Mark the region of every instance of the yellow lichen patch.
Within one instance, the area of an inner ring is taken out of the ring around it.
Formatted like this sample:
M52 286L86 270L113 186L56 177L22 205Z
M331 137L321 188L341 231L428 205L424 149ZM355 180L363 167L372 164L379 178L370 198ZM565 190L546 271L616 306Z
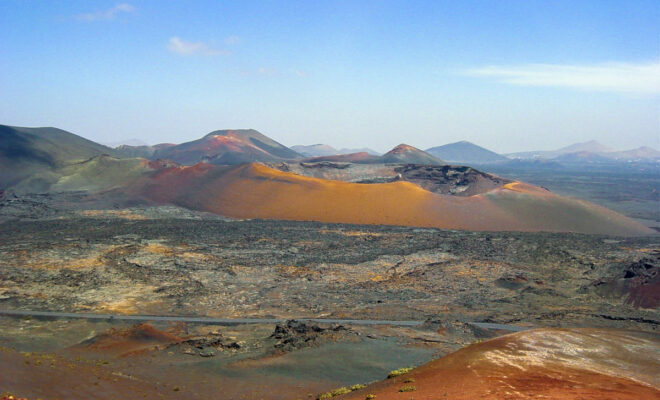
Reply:
M171 247L156 243L150 243L142 248L141 250L144 251L156 254L160 254L168 256L172 256L175 252L175 249Z
M623 246L619 246L620 249L626 251L636 251L646 253L655 253L659 251L660 251L660 249L656 247L657 248L635 248Z
M32 260L26 260L23 262L23 266L34 269L69 269L78 270L89 269L103 265L99 257L95 256L88 256L90 257L76 258L73 259L67 258L59 260L54 260L50 258L42 257Z
M313 271L307 267L301 267L293 265L279 265L275 267L278 272L283 275L290 277L301 277L310 275Z
M112 217L133 220L143 220L148 219L144 216L128 210L84 210L80 212L83 216L92 217Z
M456 276L465 277L469 277L474 278L480 281L486 281L485 277L481 276L479 271L478 271L467 269L463 270L457 271L453 274Z
M104 314L124 314L129 315L134 314L155 315L162 314L166 310L170 309L172 305L165 299L148 300L143 297L136 296L136 297L115 301L99 302L93 305L81 305L81 308L88 312Z
M129 297L118 301L99 303L95 308L95 310L109 313L128 314L132 314L137 313L138 309L136 305L137 299L134 297Z
M102 265L100 261L97 257L86 257L88 258L76 259L72 260L66 263L66 268L76 269L80 269L91 268Z
M350 237L363 237L361 236L378 237L383 236L383 234L381 233L370 232L358 231L346 231L338 229L331 230L327 229L323 229L319 231L324 234L330 234L332 233Z
M150 243L140 249L141 252L145 252L160 255L167 257L174 257L186 259L189 261L202 261L206 262L213 261L217 261L217 258L211 255L192 251L190 251L188 246L169 246L158 243Z
M181 258L185 258L191 261L195 260L196 261L210 261L217 260L217 258L213 256L201 253L191 252L183 252L183 253L176 255Z
M102 300L97 293L92 293L87 297L82 297L90 302L95 301L97 303L91 308L94 312L127 314L132 314L148 312L152 309L154 305L160 301L159 295L154 293L156 287L151 285L134 284L130 285L122 282L117 282L113 287L113 291L103 290Z
M371 273L369 279L370 281L375 282L379 282L387 280L391 277L388 274L387 276L382 274Z

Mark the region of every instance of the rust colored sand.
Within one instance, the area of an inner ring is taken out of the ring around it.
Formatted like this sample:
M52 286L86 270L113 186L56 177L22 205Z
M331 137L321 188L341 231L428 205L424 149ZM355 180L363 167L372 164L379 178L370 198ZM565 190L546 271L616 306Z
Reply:
M467 347L440 359L431 362L404 375L377 383L344 398L354 400L364 400L367 394L374 394L377 400L406 399L424 400L441 399L463 400L474 399L527 399L532 398L602 400L639 400L660 398L660 380L656 374L660 369L660 335L647 333L611 330L585 329L538 329L504 336ZM399 392L403 386L414 386L415 390L411 392Z
M155 347L168 345L181 342L183 339L169 333L157 329L147 323L141 323L126 329L121 329L113 328L82 343L73 347L72 350L86 351L90 350L100 352L124 356L134 355L153 350Z
M378 184L361 184L306 177L269 168L261 164L247 164L236 167L224 168L206 164L198 164L194 166L165 168L136 183L132 190L140 196L156 203L170 203L198 210L208 211L236 218L258 218L364 224L400 225L470 230L557 231L629 235L652 233L649 229L615 212L588 202L562 197L537 187L517 182L481 195L466 197L433 194L410 182L398 182Z

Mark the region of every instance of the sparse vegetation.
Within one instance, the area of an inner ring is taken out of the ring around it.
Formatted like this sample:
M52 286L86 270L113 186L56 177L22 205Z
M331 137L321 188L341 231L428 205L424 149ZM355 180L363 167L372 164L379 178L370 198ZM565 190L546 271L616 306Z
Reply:
M414 368L412 367L403 367L405 368L401 368L394 370L390 371L387 377L388 379L403 375L409 372Z
M372 394L367 394L365 400L371 400L376 398L376 395Z
M336 389L331 392L332 397L341 395L346 394L351 392L351 389L345 387L341 387Z
M416 387L412 385L406 385L408 386L404 386L399 389L399 392L411 392L416 391Z
M323 393L317 396L316 400L325 400L337 396L350 393L350 392L362 389L368 386L364 384L355 384L349 387L341 387L333 390L329 392ZM366 399L370 399L369 394ZM375 396L370 398L373 399Z
M415 381L415 379L413 378L409 378L405 380L404 379L404 383L414 383Z

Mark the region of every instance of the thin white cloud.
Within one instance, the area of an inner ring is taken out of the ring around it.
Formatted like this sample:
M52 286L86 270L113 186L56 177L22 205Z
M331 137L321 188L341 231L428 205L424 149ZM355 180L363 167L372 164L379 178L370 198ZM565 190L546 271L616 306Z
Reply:
M104 20L111 20L123 13L127 14L132 13L136 10L135 7L130 4L126 3L119 3L113 7L108 9L95 12L76 15L75 18L80 21L86 21L88 22Z
M259 67L257 70L257 74L267 76L274 76L279 75L279 72L276 70L271 68L263 67Z
M235 35L232 35L224 39L225 44L232 46L235 45L239 44L241 41L240 37Z
M652 94L660 94L660 61L644 63L606 63L594 65L531 64L516 66L489 66L471 69L463 72L468 75L495 79L500 82L516 85L527 86L562 87L584 90L629 93Z
M303 78L308 76L307 72L296 69L284 70L280 70L264 66L262 66L255 69L249 69L237 71L241 76L247 77L252 77L275 78Z
M204 55L208 56L227 55L230 53L225 50L214 48L203 42L193 42L185 41L176 36L169 39L167 47L170 52L181 55Z

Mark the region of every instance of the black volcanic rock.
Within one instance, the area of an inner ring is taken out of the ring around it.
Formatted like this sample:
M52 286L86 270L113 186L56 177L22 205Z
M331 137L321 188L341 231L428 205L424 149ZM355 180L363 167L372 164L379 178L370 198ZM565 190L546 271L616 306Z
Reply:
M638 308L660 308L660 256L641 259L630 264L614 277L606 278L602 278L594 282L590 285L600 295L606 297L623 297L626 303Z

